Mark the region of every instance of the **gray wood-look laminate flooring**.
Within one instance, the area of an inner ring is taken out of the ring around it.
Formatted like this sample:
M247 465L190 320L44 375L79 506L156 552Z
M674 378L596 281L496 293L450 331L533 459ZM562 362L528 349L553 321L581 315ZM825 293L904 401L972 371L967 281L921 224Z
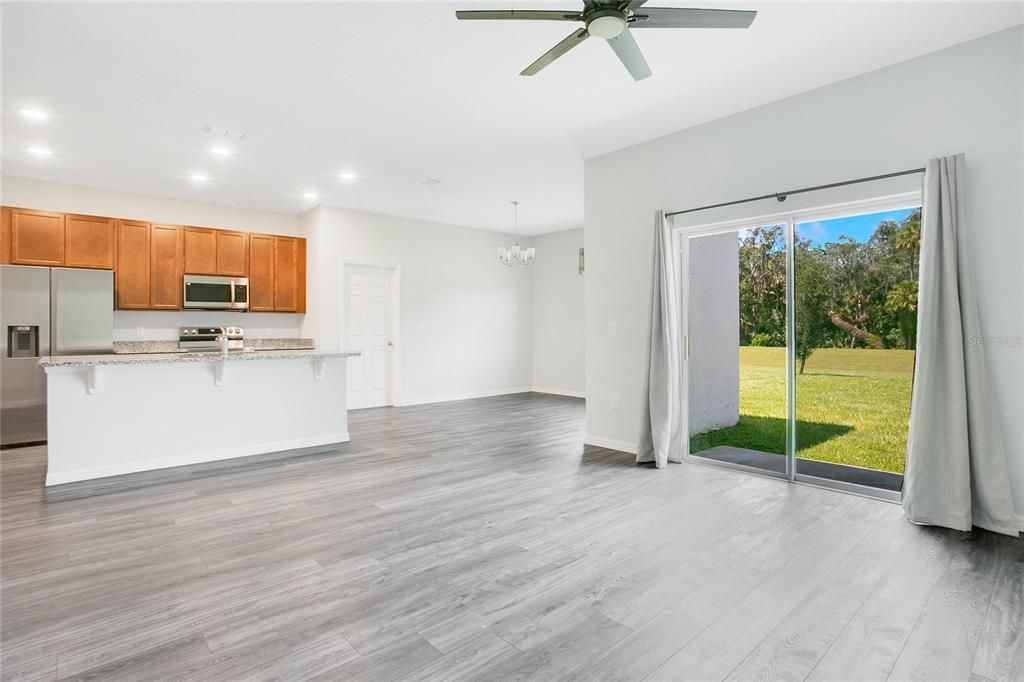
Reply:
M630 455L583 446L583 402L573 399L529 394L427 406L352 412L352 444L291 460L205 470L146 487L63 501L44 501L45 450L40 447L0 453L2 508L2 679L402 680L943 679L999 682L1024 679L1024 541L984 533L966 534L909 525L896 505L699 464L673 465L661 471L635 466Z

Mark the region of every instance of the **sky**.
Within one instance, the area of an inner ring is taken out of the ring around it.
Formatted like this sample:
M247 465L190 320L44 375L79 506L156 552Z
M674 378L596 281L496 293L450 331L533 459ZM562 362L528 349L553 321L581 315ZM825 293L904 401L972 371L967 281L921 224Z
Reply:
M804 223L798 223L796 227L796 237L804 239L810 239L813 246L820 246L826 242L836 242L839 237L844 235L862 243L869 239L880 222L887 220L901 221L915 209L904 209L902 210L852 216L823 221Z

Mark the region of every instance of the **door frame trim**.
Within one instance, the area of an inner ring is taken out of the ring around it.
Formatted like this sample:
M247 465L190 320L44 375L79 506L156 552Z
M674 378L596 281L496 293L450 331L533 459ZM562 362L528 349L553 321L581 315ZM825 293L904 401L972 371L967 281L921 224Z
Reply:
M348 283L349 271L363 269L390 270L392 274L390 325L393 344L389 353L388 370L389 374L386 406L401 406L401 313L401 264L385 264L351 260L342 260L340 264L339 299L339 317L338 321L339 347L345 349L348 343L348 302L349 298Z

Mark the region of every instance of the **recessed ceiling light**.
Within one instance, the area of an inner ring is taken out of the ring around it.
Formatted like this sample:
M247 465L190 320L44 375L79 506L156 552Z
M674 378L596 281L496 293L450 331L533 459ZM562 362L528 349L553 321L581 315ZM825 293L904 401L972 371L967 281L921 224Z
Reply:
M46 112L39 110L27 108L23 108L20 113L26 118L40 121L48 119L48 115Z
M318 194L316 192L312 191L305 191L302 196L306 199L313 200L318 198Z
M221 157L225 157L230 156L232 152L229 148L221 146L214 146L209 150L215 155Z
M197 172L190 175L191 180L198 183L203 183L209 180L208 175L201 173Z
M48 157L52 155L52 151L46 147L40 146L31 146L28 150L31 154L42 157Z
M353 172L347 171L339 174L339 179L346 181L351 181L355 180L358 176Z

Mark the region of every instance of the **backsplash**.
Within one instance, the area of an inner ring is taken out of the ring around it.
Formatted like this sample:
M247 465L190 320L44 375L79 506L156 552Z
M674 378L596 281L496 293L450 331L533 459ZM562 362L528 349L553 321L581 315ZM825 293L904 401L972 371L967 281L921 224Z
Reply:
M238 326L244 329L246 338L294 338L299 336L304 315L291 313L254 313L203 311L114 311L113 341L135 341L140 340L163 341L178 341L178 327L189 326Z

